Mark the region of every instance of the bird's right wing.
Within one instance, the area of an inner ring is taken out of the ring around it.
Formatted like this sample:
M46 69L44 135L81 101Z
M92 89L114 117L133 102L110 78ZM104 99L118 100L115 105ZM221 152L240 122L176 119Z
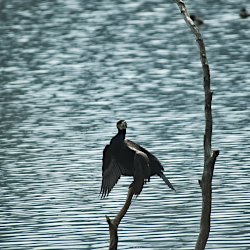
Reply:
M101 198L108 196L108 195L112 189L119 179L122 173L121 170L121 168L116 160L112 156L111 148L110 145L106 145L106 146L103 151L103 156L102 175L102 182L100 194L101 194Z

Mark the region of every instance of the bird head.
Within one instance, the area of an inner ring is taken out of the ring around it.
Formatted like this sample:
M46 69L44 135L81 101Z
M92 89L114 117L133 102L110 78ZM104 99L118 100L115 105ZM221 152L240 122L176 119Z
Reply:
M124 120L120 120L117 122L117 126L118 130L126 130L127 126L127 122Z

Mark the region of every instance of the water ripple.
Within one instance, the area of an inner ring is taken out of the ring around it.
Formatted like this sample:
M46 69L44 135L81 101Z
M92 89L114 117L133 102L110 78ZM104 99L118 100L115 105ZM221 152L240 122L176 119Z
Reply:
M12 0L1 2L0 18L1 22L0 63L0 112L1 116L0 131L0 187L0 225L1 235L0 248L8 250L47 249L107 249L109 236L105 215L114 217L123 204L132 179L128 177L121 178L108 198L101 200L99 194L101 179L101 168L102 150L116 132L115 124L118 119L127 119L129 126L127 136L154 152L165 167L165 173L178 191L172 193L159 178L154 177L145 186L141 195L133 201L130 209L122 221L119 230L119 249L193 249L198 234L201 204L201 196L198 181L201 177L203 162L203 137L204 123L202 77L197 47L194 40L174 3L137 1L119 1L115 4L110 1L55 1L21 1ZM212 227L207 249L248 249L250 244L249 204L249 134L249 56L248 52L249 38L249 22L238 17L235 1L228 1L223 6L217 1L200 2L194 1L190 4L190 12L196 12L204 17L206 23L200 28L205 40L212 75L214 127L213 136L214 147L219 148L221 153L216 163L213 184ZM250 9L248 1L241 4Z

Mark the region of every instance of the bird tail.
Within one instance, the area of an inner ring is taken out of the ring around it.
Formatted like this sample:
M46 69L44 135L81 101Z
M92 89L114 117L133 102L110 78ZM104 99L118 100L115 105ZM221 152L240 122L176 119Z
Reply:
M175 189L166 176L161 172L159 175L168 186L169 188L175 191L177 191Z

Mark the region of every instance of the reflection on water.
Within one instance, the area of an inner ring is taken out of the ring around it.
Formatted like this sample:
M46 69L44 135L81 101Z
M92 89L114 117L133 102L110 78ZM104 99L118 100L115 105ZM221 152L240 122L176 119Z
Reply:
M124 202L130 178L122 178L106 200L102 200L98 197L101 180L101 166L102 150L116 131L115 124L118 119L126 119L129 125L128 137L148 148L157 155L165 167L166 174L177 189L176 193L170 191L159 178L153 178L133 204L120 226L119 249L192 249L198 235L201 198L197 180L201 176L203 160L202 141L204 125L202 77L197 47L194 40L174 3L140 1L119 1L115 4L110 1L51 1L1 1L0 18L1 22L0 53L0 109L1 113L0 134L1 187L0 204L0 249L107 249L109 237L104 215L115 215ZM214 125L213 143L221 152L216 164L214 180L212 227L207 249L248 249L250 243L249 160L250 121L249 100L250 95L249 50L249 20L240 20L237 12L238 6L232 1L223 4L212 0L205 3L190 0L190 12L197 12L205 18L205 24L201 29L206 43L212 78ZM246 7L250 8L248 1L243 1Z

